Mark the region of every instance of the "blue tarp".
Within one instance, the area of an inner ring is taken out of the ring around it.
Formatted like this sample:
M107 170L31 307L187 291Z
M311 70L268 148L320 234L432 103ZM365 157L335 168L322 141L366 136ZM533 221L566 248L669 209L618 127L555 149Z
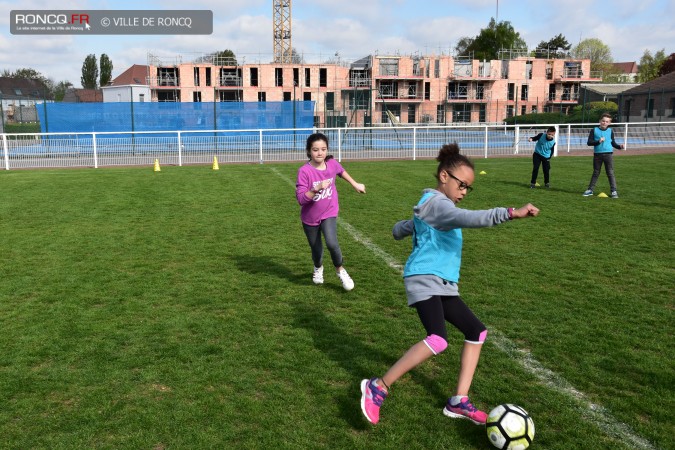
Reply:
M213 130L312 128L314 124L314 101L286 101L284 102L227 102L205 103L154 102L78 103L47 103L45 107L37 108L42 133L119 132Z

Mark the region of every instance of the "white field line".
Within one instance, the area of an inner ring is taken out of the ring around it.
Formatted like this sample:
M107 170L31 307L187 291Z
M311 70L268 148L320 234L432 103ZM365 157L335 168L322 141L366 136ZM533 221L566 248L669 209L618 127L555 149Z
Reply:
M489 326L489 342L493 343L496 347L518 362L529 373L533 375L543 384L549 388L572 399L583 418L592 422L607 435L623 443L627 447L633 449L657 450L650 442L634 433L629 426L615 419L607 412L605 408L589 401L586 395L576 389L566 380L554 372L546 368L542 364L532 357L528 351L520 349L509 339L499 331ZM402 274L403 266L347 222L338 218L338 224L347 231L353 239L361 244L381 259L390 267ZM295 184L274 168L270 169L277 175L295 188Z

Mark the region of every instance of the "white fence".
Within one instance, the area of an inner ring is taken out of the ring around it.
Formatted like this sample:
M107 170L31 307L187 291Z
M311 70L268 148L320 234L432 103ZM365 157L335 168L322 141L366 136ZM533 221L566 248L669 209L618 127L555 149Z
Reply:
M504 156L531 153L534 147L527 139L546 130L550 125L463 125L458 126L384 127L304 129L277 129L196 131L57 133L1 134L3 165L6 170L20 168L98 167L110 166L151 165L156 159L167 165L210 164L215 156L220 163L258 163L306 160L305 141L308 135L318 130L329 136L331 153L339 160L374 159L403 159L434 158L442 144L457 142L465 155L476 157ZM675 149L675 122L627 123L613 125L616 141L631 150L663 148ZM556 153L590 150L586 143L592 125L553 125L558 129Z

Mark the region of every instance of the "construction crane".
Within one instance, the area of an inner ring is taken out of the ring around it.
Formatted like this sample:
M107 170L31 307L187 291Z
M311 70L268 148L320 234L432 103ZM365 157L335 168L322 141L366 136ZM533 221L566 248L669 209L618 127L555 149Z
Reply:
M292 0L273 0L273 51L275 63L292 63L292 58L291 23L291 12Z

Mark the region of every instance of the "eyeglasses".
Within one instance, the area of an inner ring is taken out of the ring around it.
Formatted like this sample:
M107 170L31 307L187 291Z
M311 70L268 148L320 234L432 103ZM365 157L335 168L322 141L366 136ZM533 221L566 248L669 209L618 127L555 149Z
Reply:
M458 182L458 188L461 190L467 190L467 194L471 192L473 189L473 187L465 182L459 179L447 171L445 171L448 176L452 178Z

